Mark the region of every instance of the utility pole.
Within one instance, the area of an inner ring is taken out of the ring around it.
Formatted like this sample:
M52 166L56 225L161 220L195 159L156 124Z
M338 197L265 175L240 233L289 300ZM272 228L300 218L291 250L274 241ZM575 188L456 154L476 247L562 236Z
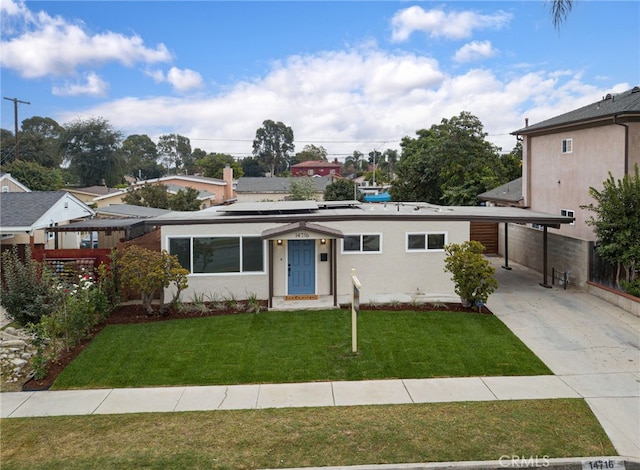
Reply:
M5 100L13 101L14 105L14 111L15 133L15 153L14 160L17 161L19 160L19 143L18 122L18 103L26 104L30 105L30 102L20 100L16 98L10 98L4 97Z

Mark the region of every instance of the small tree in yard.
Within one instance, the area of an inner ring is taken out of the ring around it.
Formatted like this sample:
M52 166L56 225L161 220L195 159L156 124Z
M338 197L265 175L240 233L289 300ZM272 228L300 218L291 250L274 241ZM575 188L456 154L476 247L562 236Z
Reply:
M155 314L151 303L153 299L159 293L161 306L160 313L164 315L170 306L176 303L179 298L181 291L188 287L187 276L190 272L181 266L176 256L170 254L166 251L154 251L133 245L126 249L119 259L119 272L121 286L129 288L140 293L143 306L149 315ZM170 302L165 304L164 299L164 290L173 285L176 290Z
M589 192L596 202L582 207L596 213L586 223L594 227L594 232L598 240L596 251L602 258L617 266L616 284L635 296L640 296L640 280L638 276L638 269L640 265L640 177L637 163L633 175L627 174L621 179L615 180L610 172L608 179L603 182L603 189L598 190L590 186ZM621 271L625 273L621 281Z
M467 303L480 305L486 303L489 295L495 291L498 285L497 281L494 277L495 269L483 255L485 249L483 245L476 241L467 241L461 244L452 243L445 246L445 271L452 272L452 279L455 285L455 291L460 297L463 303Z

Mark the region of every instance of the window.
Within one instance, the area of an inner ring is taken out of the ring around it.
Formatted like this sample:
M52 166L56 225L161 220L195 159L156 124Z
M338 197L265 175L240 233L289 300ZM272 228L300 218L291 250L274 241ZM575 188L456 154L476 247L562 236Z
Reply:
M360 235L346 235L343 240L343 252L348 253L381 252L381 236L377 234L364 234Z
M258 237L243 237L230 236L226 237L197 237L169 238L169 253L177 256L180 264L194 274L214 274L260 272L264 272L264 258L263 241Z
M308 168L307 173L309 176L313 176L314 175L314 171L313 169L309 169Z
M3 184L2 189L3 194L5 192L9 192L9 186L4 186Z
M543 230L544 228L544 226L540 224L534 223L533 224L532 222L531 227L537 230Z
M575 218L575 214L574 210L565 209L561 209L560 212L561 216L570 217ZM574 221L569 224L571 225L575 225L575 219Z
M447 234L443 232L434 233L407 233L407 238L406 251L443 251L447 241Z
M572 153L572 139L563 139L562 142L562 152L563 154Z

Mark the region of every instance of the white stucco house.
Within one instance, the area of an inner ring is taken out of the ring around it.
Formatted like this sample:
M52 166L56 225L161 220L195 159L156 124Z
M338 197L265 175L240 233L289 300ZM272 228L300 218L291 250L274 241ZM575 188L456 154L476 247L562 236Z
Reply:
M187 302L197 296L246 298L252 296L268 301L270 308L324 308L350 302L350 276L353 268L362 284L359 300L366 302L458 301L449 273L443 271L446 243L469 241L471 221L555 224L571 223L572 218L507 207L443 207L420 203L404 203L368 204L355 201L292 201L265 203L238 203L195 212L175 212L151 219L146 222L161 226L161 247L177 256L183 266L189 270L189 286L181 299Z

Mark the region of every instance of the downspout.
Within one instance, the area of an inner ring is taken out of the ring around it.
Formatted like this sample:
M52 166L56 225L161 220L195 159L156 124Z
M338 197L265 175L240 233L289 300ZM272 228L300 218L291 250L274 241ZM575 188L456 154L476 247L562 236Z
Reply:
M625 175L629 174L629 129L628 125L618 122L618 115L614 115L614 124L621 126L625 128L625 132L624 155L624 173Z

